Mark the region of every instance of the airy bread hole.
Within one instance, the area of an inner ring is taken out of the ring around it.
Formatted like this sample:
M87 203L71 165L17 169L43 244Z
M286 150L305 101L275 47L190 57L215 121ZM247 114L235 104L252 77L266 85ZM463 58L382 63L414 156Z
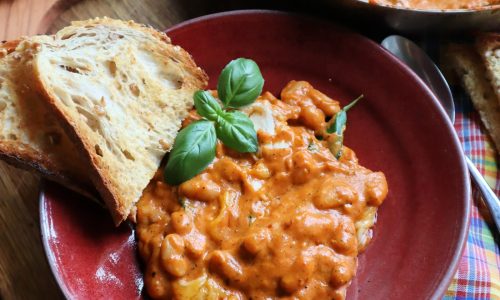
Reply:
M58 66L65 70L72 73L81 74L80 70L74 67L62 65L60 65Z
M76 95L72 95L71 98L71 99L76 105L81 106L85 106L86 99L84 97Z
M13 134L9 134L8 137L11 141L12 140L16 141L18 139L17 135Z
M81 107L77 107L77 110L79 114L80 114L84 122L95 132L99 132L99 122L95 115L94 115Z
M181 78L179 81L178 79L176 83L177 83L176 87L177 85L177 89L183 88L182 87L183 83L183 81Z
M125 37L121 34L116 33L112 32L111 32L108 36L109 39L114 40L118 39L122 39Z
M165 74L165 72L162 77L167 81L171 88L175 90L180 89L182 88L183 82L184 81L182 76L178 74L170 73Z
M68 34L61 37L61 40L66 40L74 36L76 34L74 33L70 33L72 34Z
M79 32L78 37L95 37L97 34L94 32L87 32L85 33L80 33Z
M163 150L168 151L170 148L172 146L163 139L160 139L159 142L160 145Z
M5 102L1 101L0 102L0 112L2 112L7 106L7 104Z
M140 90L136 84L134 83L133 83L129 85L130 90L134 96L138 97L140 94Z
M106 147L113 155L113 156L120 157L121 159L120 153L123 154L120 148L115 144L111 142L107 139L105 139Z
M103 153L102 150L99 145L96 144L95 147L95 152L98 156L103 157Z
M97 116L104 117L102 116L107 117L108 120L109 118L106 114L106 112L103 106L101 105L96 105L98 104L94 105L94 111Z
M115 62L113 61L109 61L108 63L108 67L110 72L112 76L116 76L117 67Z
M122 150L123 155L129 160L134 161L135 161L135 159L128 150Z

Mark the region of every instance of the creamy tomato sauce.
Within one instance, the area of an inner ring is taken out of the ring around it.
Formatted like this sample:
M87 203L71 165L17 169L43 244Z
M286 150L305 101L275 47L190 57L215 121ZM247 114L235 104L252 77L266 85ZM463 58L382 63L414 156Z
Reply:
M396 6L405 8L424 9L471 9L500 4L500 0L370 0L370 2L377 4Z
M145 284L148 294L155 299L261 299L297 297L303 299L344 299L346 289L356 272L357 256L369 241L377 207L381 205L388 191L384 173L371 171L359 165L354 152L345 146L339 161L329 151L331 136L326 133L327 120L340 110L339 103L316 90L309 83L292 81L282 90L281 101L269 93L263 94L246 112L253 120L258 133L259 152L254 154L239 154L218 143L216 160L202 173L179 186L170 186L164 183L160 172L147 188L137 207L137 233L140 256L145 264Z

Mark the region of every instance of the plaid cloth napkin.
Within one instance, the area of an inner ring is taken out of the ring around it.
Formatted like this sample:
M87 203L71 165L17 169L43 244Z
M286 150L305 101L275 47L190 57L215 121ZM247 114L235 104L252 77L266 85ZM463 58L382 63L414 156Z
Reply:
M469 232L466 246L457 271L443 299L500 299L500 252L498 244L500 237L496 232L487 209L480 198L480 194L473 186L472 191L473 199ZM466 153L470 157L491 187L494 187L495 194L500 195L500 172L492 143L487 135L478 115L468 98L462 94L455 97L456 111L456 118L455 127Z

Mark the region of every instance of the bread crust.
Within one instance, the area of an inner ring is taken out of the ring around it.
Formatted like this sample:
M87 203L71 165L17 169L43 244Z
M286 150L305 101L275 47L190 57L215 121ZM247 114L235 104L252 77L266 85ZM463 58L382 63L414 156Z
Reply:
M54 95L48 92L43 82L39 80L36 80L37 89L44 93L45 98L49 104L48 106L53 114L61 121L61 125L70 138L74 143L80 154L83 154L86 161L90 162L89 175L94 187L102 198L114 221L117 226L127 217L124 206L120 205L120 201L115 201L115 197L111 190L113 187L109 184L107 174L99 171L99 164L95 159L92 153L87 149L91 149L91 143L84 136L80 135L74 122L71 121L71 118L58 109ZM38 75L37 78L41 78Z
M172 56L172 51L179 52L180 56L175 56L181 59L181 63L185 69L189 73L194 76L191 80L187 82L190 86L197 88L201 86L206 87L208 83L208 76L203 69L197 66L194 60L190 54L179 46L171 44L171 40L166 33L157 30L150 26L137 23L131 20L125 21L113 19L106 17L101 18L97 17L97 18L81 21L73 21L70 26L80 27L96 25L112 25L122 27L126 27L138 30L156 37L160 41L172 46L166 54L166 56Z
M500 103L500 33L483 33L477 36L475 45L477 51L480 55L482 59L487 71L487 75L490 82L497 97L498 102Z
M475 108L478 112L496 147L497 151L500 149L500 104L497 100L491 84L487 78L485 66L483 65L480 57L472 46L456 44L447 46L445 58L445 63L449 64L460 79L461 84L469 95Z
M153 171L149 170L145 173L150 176L141 188L138 196L134 196L134 200L130 201L131 196L126 194L133 189L125 189L116 177L129 175L116 172L115 165L103 158L102 151L108 151L99 147L102 155L99 155L95 136L81 121L76 112L64 106L61 99L47 81L45 70L41 68L42 63L34 63L35 78L37 89L41 91L52 112L61 123L68 134L91 167L91 179L107 205L114 220L117 225L127 218L133 206L159 166L159 160ZM180 122L192 106L192 94L195 90L206 88L208 77L194 62L189 54L178 46L171 45L169 38L163 33L131 21L121 21L105 18L97 18L92 20L73 22L71 26L62 30L56 34L54 44L58 42L63 43L64 39L69 39L81 28L97 27L105 31L106 27L117 28L125 28L130 34L134 34L134 30L143 33L156 42L155 48L147 50L155 54L160 51L165 60L169 59L182 67L183 72L182 90L189 91L191 99L182 105L172 108L177 114L178 120L171 127L177 131L180 126ZM42 56L44 52L43 47L49 52L53 44L31 39L32 46L42 48L36 56ZM173 139L168 142L169 146L163 150L161 155L168 151L173 143ZM156 124L151 124L153 132ZM133 168L128 172L134 172ZM155 111L150 114L157 114Z
M23 41L19 40L4 42L0 44L0 107L0 117L3 121L0 125L0 158L13 166L28 170L34 170L47 179L57 182L89 197L96 198L96 192L85 174L83 163L79 164L77 157L71 160L75 162L69 166L65 165L65 161L62 156L72 152L71 146L60 127L53 123L54 119L49 116L44 117L46 110L36 102L38 95L33 91L31 73L26 70L30 68L30 61L32 54L29 49L18 47ZM59 144L47 145L45 140L41 140L39 136L49 132L59 139Z
M58 167L51 162L46 156L26 145L23 146L18 143L4 142L0 142L0 160L5 162L14 167L28 171L34 171L44 178L62 185L76 192L103 206L98 193L93 186L86 183L80 182L74 178L71 178L63 172L58 171Z

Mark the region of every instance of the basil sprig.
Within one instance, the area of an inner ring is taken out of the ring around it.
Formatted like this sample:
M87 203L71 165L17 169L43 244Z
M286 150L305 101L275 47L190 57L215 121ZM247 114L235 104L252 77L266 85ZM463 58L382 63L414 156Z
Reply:
M347 111L355 105L358 101L364 97L364 95L360 95L359 97L354 100L349 104L345 106L335 115L331 126L327 129L327 133L333 133L335 136L333 142L330 146L330 148L336 159L340 158L342 154L342 149L344 136L344 132L346 128L347 120Z
M239 58L230 62L222 71L217 85L218 95L224 105L224 109L209 91L196 91L193 96L196 110L202 119L192 123L180 131L176 138L164 172L165 181L172 185L177 185L194 177L206 168L215 158L216 142L217 138L228 147L242 153L252 153L258 150L257 134L250 118L242 112L230 109L252 104L262 92L264 80L256 63L249 59Z

